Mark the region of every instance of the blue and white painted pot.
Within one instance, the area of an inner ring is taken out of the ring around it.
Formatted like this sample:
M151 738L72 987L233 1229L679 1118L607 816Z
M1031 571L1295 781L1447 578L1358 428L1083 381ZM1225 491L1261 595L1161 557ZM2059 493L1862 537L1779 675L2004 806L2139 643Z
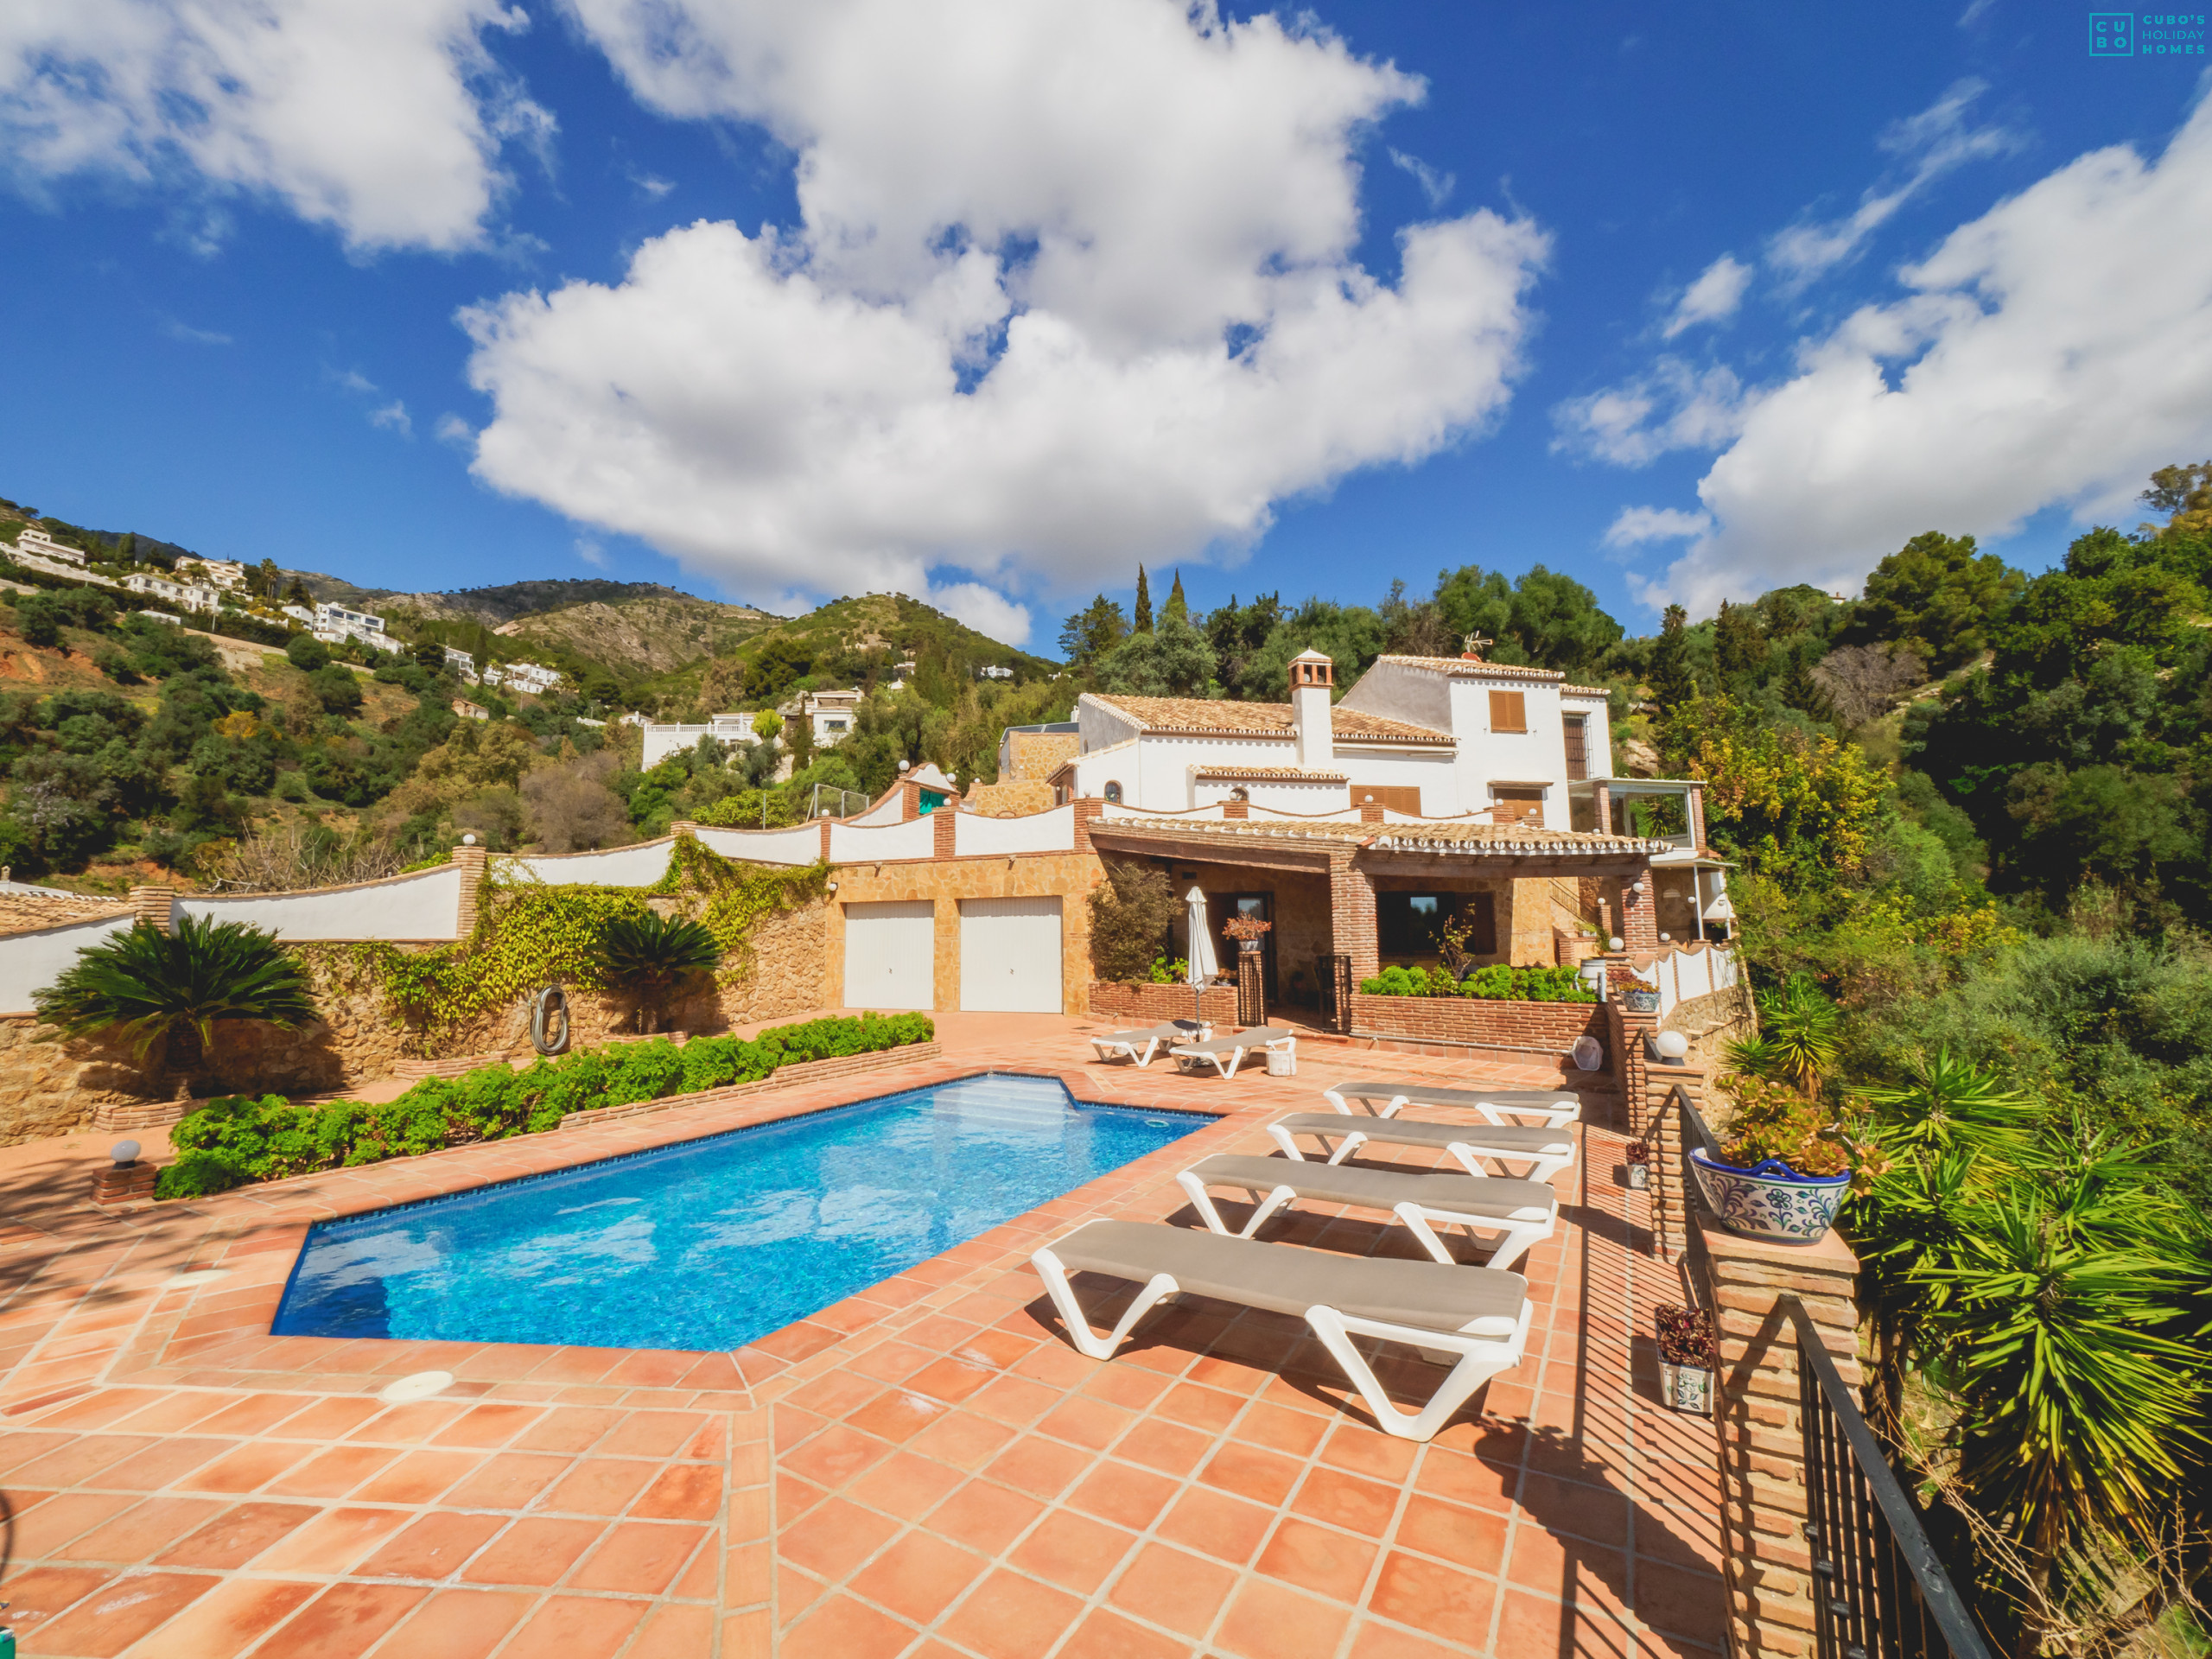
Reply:
M1849 1173L1831 1176L1803 1175L1779 1160L1767 1160L1747 1170L1713 1160L1701 1150L1692 1149L1688 1157L1705 1197L1722 1224L1735 1233L1763 1241L1806 1245L1818 1242L1829 1229L1851 1179Z

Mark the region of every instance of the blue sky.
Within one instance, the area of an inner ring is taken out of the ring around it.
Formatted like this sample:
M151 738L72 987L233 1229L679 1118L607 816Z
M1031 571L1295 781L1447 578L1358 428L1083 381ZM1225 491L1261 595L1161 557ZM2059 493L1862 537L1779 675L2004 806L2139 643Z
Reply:
M409 589L605 573L786 608L868 587L924 593L984 628L1040 647L1092 590L1127 593L1137 560L1180 569L1196 603L1268 589L1367 602L1458 563L1572 570L1632 628L1798 579L1842 588L1919 529L1974 532L2030 568L2049 563L2084 522L2136 522L2129 499L2151 467L2212 452L2212 151L2201 21L2139 32L2133 57L2092 59L2087 9L2005 0L1826 8L1325 4L1283 27L1250 12L1195 23L1154 0L817 0L817 3L413 1L365 13L333 0L114 3L0 21L2 493L67 519Z

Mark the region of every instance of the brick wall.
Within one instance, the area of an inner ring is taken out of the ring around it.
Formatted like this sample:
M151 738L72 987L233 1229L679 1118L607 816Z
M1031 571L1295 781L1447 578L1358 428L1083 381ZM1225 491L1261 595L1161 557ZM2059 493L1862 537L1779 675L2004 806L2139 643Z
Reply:
M1382 1036L1492 1048L1522 1050L1556 1056L1566 1053L1578 1038L1589 1034L1602 1043L1607 1041L1606 1009L1603 1004L1552 1003L1459 997L1394 997L1355 992L1351 999L1353 1036Z
M1186 984L1166 985L1093 982L1089 988L1090 1007L1092 1015L1132 1027L1192 1018L1194 1005L1192 989ZM1202 993L1204 1016L1223 1028L1236 1027L1236 995L1234 987L1210 987Z
M1354 865L1350 849L1331 854L1329 871L1332 934L1338 953L1350 956L1353 983L1373 976L1380 971L1376 891L1371 877Z

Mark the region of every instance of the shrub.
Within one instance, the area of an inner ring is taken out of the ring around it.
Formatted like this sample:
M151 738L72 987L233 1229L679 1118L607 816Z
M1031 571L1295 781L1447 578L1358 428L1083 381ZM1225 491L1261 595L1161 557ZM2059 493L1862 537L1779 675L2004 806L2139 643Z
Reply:
M1662 1304L1655 1310L1655 1331L1662 1360L1668 1363L1713 1370L1717 1366L1717 1332L1712 1313L1704 1308L1688 1308L1680 1305Z
M181 1121L170 1133L180 1158L156 1178L158 1198L200 1197L245 1184L554 1128L571 1112L660 1098L767 1077L785 1065L880 1051L931 1039L935 1027L926 1014L826 1018L765 1031L753 1039L700 1038L680 1048L664 1039L614 1045L537 1062L521 1071L497 1063L454 1078L426 1078L390 1103L339 1102L319 1107L296 1107L281 1096L220 1096Z
M1510 1000L1554 1002L1596 1003L1597 997L1573 967L1514 967L1496 963L1477 969L1462 983L1442 969L1394 966L1359 984L1363 994L1399 996L1463 996L1482 1000Z
M1145 982L1179 907L1164 873L1131 865L1109 868L1109 881L1090 894L1092 960L1095 976L1103 982Z

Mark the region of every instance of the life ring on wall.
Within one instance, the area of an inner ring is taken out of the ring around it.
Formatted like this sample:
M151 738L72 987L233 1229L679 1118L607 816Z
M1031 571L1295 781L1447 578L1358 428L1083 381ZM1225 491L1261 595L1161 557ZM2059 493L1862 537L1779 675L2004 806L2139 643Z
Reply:
M556 1055L567 1050L570 1033L570 1018L564 989L556 985L541 988L534 1001L531 1026L532 1045L540 1055Z

